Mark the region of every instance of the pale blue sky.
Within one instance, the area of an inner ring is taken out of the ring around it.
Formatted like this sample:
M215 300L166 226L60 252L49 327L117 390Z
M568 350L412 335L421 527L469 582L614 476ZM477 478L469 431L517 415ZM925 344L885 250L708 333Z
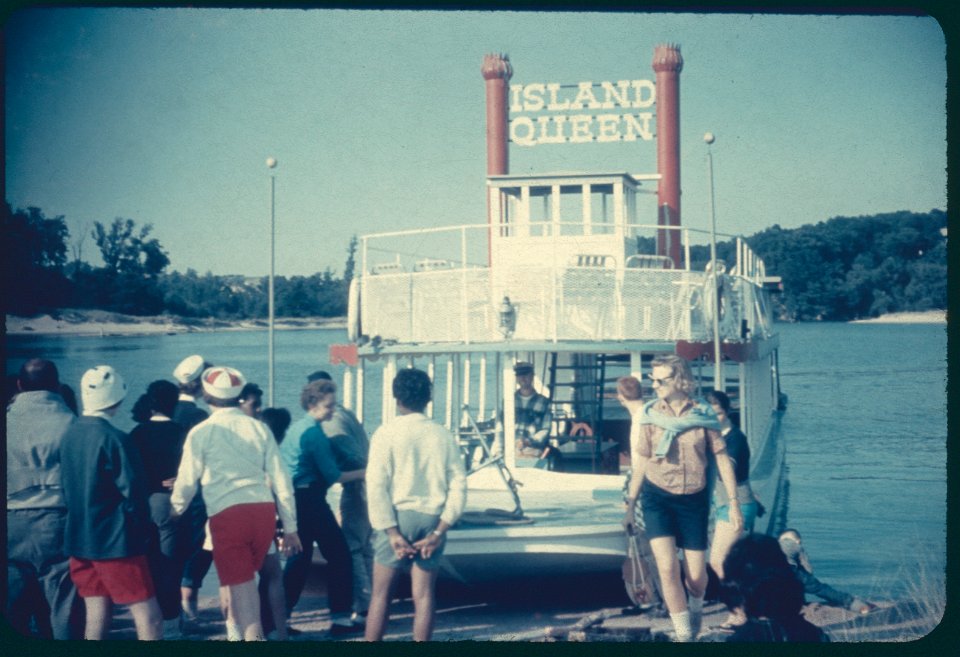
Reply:
M65 215L73 234L119 216L152 225L175 270L262 275L269 269L269 176L265 157L276 156L277 274L295 275L342 268L350 235L405 228L485 222L485 97L480 68L485 52L507 52L514 67L513 83L654 79L651 62L655 44L680 43L685 63L681 78L682 215L685 226L709 227L704 131L713 131L718 230L748 235L776 223L789 228L842 216L946 208L946 68L944 35L934 19L911 17L298 10L182 9L47 9L15 13L6 26L6 194L13 207L39 206L47 216ZM656 172L655 142L511 147L512 173L582 170ZM96 246L87 238L83 257L96 263Z

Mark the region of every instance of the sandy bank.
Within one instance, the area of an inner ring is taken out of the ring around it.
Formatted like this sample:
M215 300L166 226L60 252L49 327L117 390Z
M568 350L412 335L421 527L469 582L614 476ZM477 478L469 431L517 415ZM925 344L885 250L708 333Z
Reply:
M240 330L265 330L269 327L266 319L244 320L194 319L168 315L138 317L96 310L66 310L54 315L40 315L32 317L6 316L5 321L7 335L128 336ZM345 327L344 318L276 318L275 330L295 330Z
M946 324L946 310L930 310L932 311L916 312L892 313L873 318L856 320L853 320L849 323L879 323L890 324L894 323L911 324Z

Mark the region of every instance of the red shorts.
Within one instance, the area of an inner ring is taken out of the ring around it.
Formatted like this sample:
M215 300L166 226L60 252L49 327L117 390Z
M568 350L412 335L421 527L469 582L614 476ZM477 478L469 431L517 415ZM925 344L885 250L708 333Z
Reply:
M276 508L274 503L266 502L234 505L215 515L210 518L210 529L213 545L213 559L221 585L227 586L239 584L252 580L261 567L270 545L274 539L276 528Z
M70 575L79 595L83 597L109 597L115 604L131 604L148 600L156 595L146 556L141 555L131 557L101 560L90 560L71 557L69 561Z

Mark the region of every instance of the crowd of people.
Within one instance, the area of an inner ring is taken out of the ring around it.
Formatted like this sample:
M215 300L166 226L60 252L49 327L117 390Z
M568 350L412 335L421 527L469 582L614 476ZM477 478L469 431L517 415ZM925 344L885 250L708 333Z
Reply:
M337 402L337 386L326 371L309 374L300 394L303 416L294 421L286 408L263 408L263 391L235 369L192 355L177 364L170 380L155 379L131 407L136 426L128 435L113 423L129 393L122 375L107 364L88 369L79 383L81 408L52 361L36 358L22 365L7 411L7 619L22 633L57 639L104 639L110 628L114 604L128 606L139 640L176 639L198 615L198 593L211 565L215 567L227 636L232 640L286 639L295 631L287 622L302 597L315 543L326 561L332 638L363 634L368 641L382 640L388 619L392 588L400 572L409 572L414 606L413 639L429 640L433 631L436 579L448 532L462 516L466 500L466 474L456 438L423 413L432 399L432 381L424 371L403 368L391 383L397 414L369 437L357 417ZM655 593L644 596L648 606L658 598L671 620L677 642L695 641L701 630L704 601L710 590L731 609L722 627L733 641L822 641L826 636L800 616L805 592L863 614L875 605L834 589L815 578L798 532L790 528L777 539L752 533L756 518L764 512L749 483L750 450L729 398L720 390L696 397L697 383L686 360L670 354L653 358L649 375L655 399L643 401L641 381L629 375L618 380L618 399L631 415L630 466L626 485L624 527L651 557ZM517 448L545 458L550 429L549 400L533 389L533 366L517 363ZM339 521L327 501L328 489L341 484Z
M184 626L198 618L198 593L212 563L215 568L228 640L286 639L294 630L287 623L302 594L315 542L326 561L332 638L363 634L370 640L381 640L388 616L390 588L398 571L412 568L415 608L414 639L429 640L434 622L433 588L447 530L460 519L466 496L465 476L453 435L422 414L432 395L432 383L422 370L402 370L393 384L400 418L380 428L379 448L373 449L357 416L336 402L336 385L326 371L313 372L303 388L300 401L305 416L293 423L286 408L262 408L263 391L234 368L214 365L193 354L173 368L174 380L154 380L131 407L136 427L127 434L113 422L130 392L121 374L106 364L89 369L80 380L80 408L51 360L29 359L19 372L7 406L7 529L8 593L5 612L13 627L23 634L58 639L104 639L110 630L114 604L128 607L139 640L182 639ZM325 497L334 483L342 484L339 523Z

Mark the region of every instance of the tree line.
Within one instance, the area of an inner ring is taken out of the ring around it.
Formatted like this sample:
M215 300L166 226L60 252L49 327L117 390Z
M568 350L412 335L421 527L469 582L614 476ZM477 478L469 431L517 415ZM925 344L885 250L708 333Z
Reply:
M168 254L152 233L152 224L139 226L131 219L118 218L108 224L95 222L89 234L81 234L72 245L73 258L68 258L69 230L63 216L47 217L36 207L13 211L9 203L5 203L3 219L4 249L4 311L9 314L30 316L66 308L98 309L139 316L170 314L188 318L250 319L268 316L268 278L264 277L200 274L190 268L184 273L167 271L170 263ZM284 317L339 317L346 314L347 292L353 273L357 242L356 236L350 241L343 277L337 277L330 269L308 276L274 277L275 314ZM83 243L88 237L93 239L104 264L97 268L82 259Z
M70 233L63 216L47 217L36 207L14 210L5 202L3 221L5 313L27 316L67 308L94 308L134 315L174 314L187 318L253 319L267 317L267 278L174 272L168 272L169 258L148 224L138 227L133 220L118 218L108 225L96 221L91 232L75 240L68 259ZM899 212L857 217L838 217L788 230L776 224L745 239L766 264L768 275L782 277L784 291L774 297L779 318L790 321L822 320L843 321L896 312L946 309L947 301L946 212L934 209L927 213ZM275 277L275 314L286 317L338 317L346 314L347 290L354 273L357 239L354 235L348 246L343 277L338 277L329 269L311 276ZM100 252L104 265L96 268L82 259L82 245L91 236ZM699 271L709 260L709 246L692 246L691 267ZM735 241L728 240L717 243L717 256L731 266L735 261ZM653 240L638 240L641 252L653 252Z

